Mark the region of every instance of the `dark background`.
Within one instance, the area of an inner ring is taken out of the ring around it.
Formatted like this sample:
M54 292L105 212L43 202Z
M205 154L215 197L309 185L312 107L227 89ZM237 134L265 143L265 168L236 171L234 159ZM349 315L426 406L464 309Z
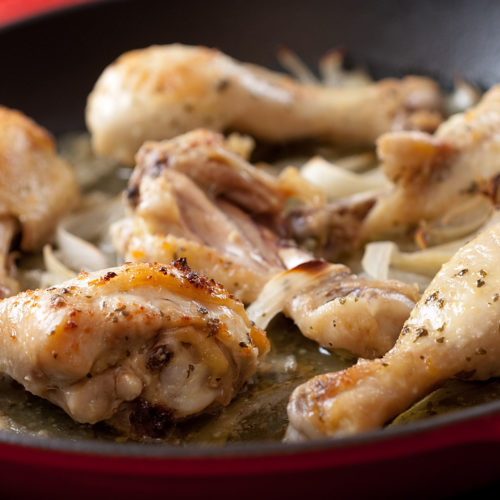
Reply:
M83 112L86 97L103 68L125 50L157 43L180 42L215 46L239 59L278 68L275 56L277 47L286 44L312 65L329 49L342 46L350 53L350 60L368 67L376 77L414 72L435 76L448 86L454 76L460 75L485 87L500 81L500 2L485 0L364 1L360 0L216 1L199 0L183 1L140 0L136 1L108 1L76 7L66 12L43 16L42 21L26 21L0 30L0 103L21 109L56 133L84 127Z

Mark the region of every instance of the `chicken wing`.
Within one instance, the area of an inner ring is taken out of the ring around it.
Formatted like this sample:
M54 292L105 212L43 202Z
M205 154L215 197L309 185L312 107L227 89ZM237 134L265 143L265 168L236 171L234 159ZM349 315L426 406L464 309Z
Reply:
M427 78L409 77L402 80L387 79L375 84L352 88L330 88L313 85L302 85L288 77L254 65L242 64L214 49L175 44L164 46L155 46L126 53L104 70L88 99L86 117L96 152L113 157L125 163L132 164L136 152L144 141L166 139L199 127L208 127L214 130L235 129L268 141L280 141L309 137L322 137L336 141L373 144L378 136L387 131L410 128L433 130L440 121L441 98L437 85Z
M245 302L253 301L269 278L286 268L279 255L283 244L275 233L251 217L252 215L266 218L271 226L274 218L279 216L290 198L308 199L319 203L322 198L318 190L300 181L289 171L280 177L275 177L256 168L231 151L221 134L205 130L197 130L171 140L158 143L146 142L137 155L137 165L130 179L126 200L130 216L113 227L112 232L116 248L127 260L168 262L181 255L186 257L194 269L219 281L233 294Z
M0 295L6 296L16 291L17 286L6 267L9 258L8 254L14 237L20 233L20 249L28 251L39 249L51 235L59 219L73 207L78 198L78 189L74 173L66 162L56 154L54 143L48 132L20 112L0 106L0 265L0 287L4 287Z
M222 286L191 271L182 258L171 265L145 264L130 264L89 274L83 272L77 278L47 290L28 291L0 302L0 370L14 378L32 393L45 398L60 406L76 421L91 423L111 419L117 414L126 414L133 434L161 435L173 421L199 413L216 405L227 405L245 382L255 373L257 356L267 351L269 345L264 332L250 324L242 304L229 296Z
M317 342L324 347L345 350L356 355L369 358L381 356L393 346L403 324L409 315L419 297L418 291L413 287L393 280L383 281L368 280L352 274L346 266L330 264L320 260L311 260L278 275L268 282L257 299L248 309L249 318L264 329L277 312L282 312L296 323L303 335Z
M350 434L380 427L445 380L454 376L468 379L483 380L500 375L500 337L499 333L500 313L500 274L498 264L500 257L500 225L496 225L481 234L460 250L437 274L407 320L394 347L379 360L360 360L356 365L343 371L318 376L301 385L293 392L288 406L289 426L288 439L293 440Z
M437 218L451 208L466 202L475 196L480 196L480 186L500 174L500 86L496 86L486 93L477 106L464 113L455 115L441 125L434 135L417 132L395 132L384 135L378 141L378 153L383 162L383 169L395 185L394 189L387 195L380 198L365 220L363 232L366 237L370 238L402 226L406 227Z
M165 170L159 178L145 177L140 184L140 194L132 216L113 225L111 231L115 247L128 260L138 262L168 262L180 256L186 257L194 269L203 274L207 274L223 284L236 297L246 302L253 301L269 278L284 269L279 253L279 240L270 230L256 223L244 212L224 200L213 201L202 190L186 176L174 170Z
M323 203L325 198L324 193L299 175L296 169L292 168L285 169L280 176L271 175L249 163L231 149L227 141L221 134L205 129L197 129L167 141L157 142L146 142L139 151L136 158L136 166L129 182L129 198L132 204L140 194L141 183L145 177L154 178L160 177L166 169L180 172L192 179L197 185L213 197L222 196L248 213L272 215L280 213L292 197L315 206Z

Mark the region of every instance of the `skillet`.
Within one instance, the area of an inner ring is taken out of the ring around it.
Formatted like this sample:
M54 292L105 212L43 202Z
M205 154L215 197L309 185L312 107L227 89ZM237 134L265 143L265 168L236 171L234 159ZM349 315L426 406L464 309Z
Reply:
M434 76L445 86L451 85L452 76L459 75L486 88L500 81L500 67L497 63L500 41L497 29L500 19L500 4L486 0L396 1L322 1L254 2L192 0L187 3L145 0L99 2L75 7L14 24L0 30L0 104L21 109L55 134L84 129L83 113L86 97L103 68L123 51L156 43L179 42L215 46L240 60L253 62L276 69L275 50L281 43L291 47L312 65L327 49L341 45L347 47L353 62L367 67L375 77L398 76L413 72ZM195 446L180 447L42 438L0 431L1 498L36 496L83 498L98 492L100 496L118 495L122 498L198 496L276 497L312 495L345 497L365 494L388 497L450 494L500 479L496 462L500 448L500 401L417 422L353 437L298 444L266 443L233 444L215 448Z

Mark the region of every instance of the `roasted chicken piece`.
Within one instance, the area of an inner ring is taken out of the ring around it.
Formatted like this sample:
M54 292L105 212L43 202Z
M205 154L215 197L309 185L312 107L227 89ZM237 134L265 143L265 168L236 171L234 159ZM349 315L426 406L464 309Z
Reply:
M130 202L134 205L134 198L139 196L143 179L147 177L154 179L161 176L166 169L178 171L189 177L201 188L213 197L222 196L248 213L274 215L282 212L287 202L292 198L308 203L314 206L323 204L325 197L323 192L300 176L297 170L293 168L285 169L280 176L271 175L249 163L232 150L228 142L221 134L205 129L198 129L166 141L145 143L138 152L136 159L136 166L130 180L128 194Z
M126 415L131 434L159 436L166 431L173 421L196 414L218 405L227 405L242 386L255 373L257 357L267 351L269 345L264 332L250 324L242 304L229 296L222 286L191 271L182 258L171 265L145 264L130 264L89 274L82 272L77 278L46 290L27 291L0 302L0 370L21 383L27 390L60 406L76 421L90 423L117 418L122 423Z
M497 178L500 173L500 86L496 86L487 92L477 106L461 114L454 115L440 126L434 135L417 132L395 132L384 135L378 140L378 153L383 162L382 167L395 186L391 192L380 198L366 219L363 229L364 237L371 238L399 227L407 227L437 218L452 208L469 201L472 197L482 196L481 190L488 190L488 182L494 181L495 191L498 185Z
M372 145L380 134L391 130L412 129L434 130L440 121L441 97L437 84L428 78L408 77L401 80L387 79L375 84L352 88L330 88L314 85L303 85L288 77L251 64L242 64L214 49L175 44L164 46L155 46L125 53L103 71L88 99L86 117L95 150L99 154L111 156L127 164L133 164L134 155L144 141L170 138L199 127L207 127L221 131L229 128L247 133L268 141L281 141L310 137L321 137L335 141Z
M185 256L193 268L218 280L233 294L245 302L253 301L269 278L283 270L285 265L279 255L284 245L276 234L250 215L266 218L270 225L281 213L290 198L295 197L319 202L322 198L318 191L306 182L299 182L292 170L278 178L261 171L231 151L221 134L205 130L197 130L171 140L158 143L146 143L137 155L137 165L130 180L126 200L129 216L112 227L114 245L127 260L168 262L178 256Z
M455 376L476 381L500 376L500 337L499 333L500 311L500 273L498 263L500 259L500 225L496 225L481 234L457 252L451 260L443 266L411 313L403 328L395 346L380 359L359 361L356 365L343 371L316 376L293 391L288 407L290 425L287 433L288 439L294 440L351 434L380 427L445 380Z
M10 261L9 252L14 238L19 234L20 238L19 245L21 250L30 251L39 249L51 235L59 219L73 207L78 198L78 189L74 173L67 163L56 154L54 142L46 130L39 126L20 112L0 106L0 269L0 297L9 295L17 291L17 285L8 269Z
M167 169L158 177L147 176L142 179L138 196L134 198L135 209L132 216L115 223L111 229L115 247L128 261L145 262L168 262L180 256L186 257L195 271L208 275L221 282L234 295L245 302L253 301L269 278L285 268L279 256L280 243L277 237L268 229L256 223L244 212L237 207L223 200L212 200L192 181L182 173Z
M402 326L419 298L419 294L415 287L394 280L382 281L369 280L353 275L346 266L331 264L317 259L303 263L272 278L266 285L257 299L248 309L249 318L263 329L279 311L294 320L303 335L317 342L325 348L346 350L358 356L369 358L381 356L393 346Z

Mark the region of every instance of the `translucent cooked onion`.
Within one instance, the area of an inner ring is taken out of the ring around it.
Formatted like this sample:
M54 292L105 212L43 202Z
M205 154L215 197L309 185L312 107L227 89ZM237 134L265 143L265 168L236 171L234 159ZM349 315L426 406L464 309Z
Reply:
M353 87L365 86L373 82L373 80L365 70L357 68L349 71L344 69L344 55L342 51L338 50L333 50L322 57L319 63L319 68L322 79L322 83L327 86L334 87L346 86Z
M89 135L80 133L69 133L59 139L58 144L61 155L69 160L75 171L78 183L83 190L89 189L96 184L99 180L113 172L118 167L118 163L110 158L98 157L93 153Z
M277 52L277 58L282 67L288 71L300 82L304 84L319 84L319 81L309 68L296 53L287 47L281 47Z
M123 208L119 197L103 199L103 195L95 194L88 197L85 202L86 206L82 210L63 219L56 229L56 241L61 255L61 259L67 266L76 271L83 269L87 271L92 271L108 267L116 263L116 257L109 239L109 228L112 223L123 216Z
M417 243L422 247L437 245L459 239L476 231L489 221L494 211L494 208L490 200L486 196L478 195L471 198L467 201L456 206L439 218L431 222L423 223L417 233Z
M347 70L344 67L344 53L340 50L332 50L322 57L319 62L319 72L322 79L318 79L305 62L293 51L287 47L281 47L277 52L277 58L282 67L286 70L300 82L304 84L317 85L322 85L330 87L358 87L368 85L374 81L365 70L358 68Z
M391 186L390 182L382 171L378 168L370 170L366 173L360 174L349 171L325 160L320 157L314 157L303 166L300 171L301 175L312 184L317 186L323 189L329 199L335 199L344 197L361 192L384 190Z
M41 277L41 281L40 286L47 287L73 278L78 274L66 266L65 266L56 255L50 245L45 245L43 249L43 259L46 270Z
M363 270L369 277L380 280L395 279L411 284L416 283L421 291L425 289L431 280L445 262L449 260L470 238L465 238L437 246L412 252L401 252L395 242L389 241L374 242L367 245L361 262Z

